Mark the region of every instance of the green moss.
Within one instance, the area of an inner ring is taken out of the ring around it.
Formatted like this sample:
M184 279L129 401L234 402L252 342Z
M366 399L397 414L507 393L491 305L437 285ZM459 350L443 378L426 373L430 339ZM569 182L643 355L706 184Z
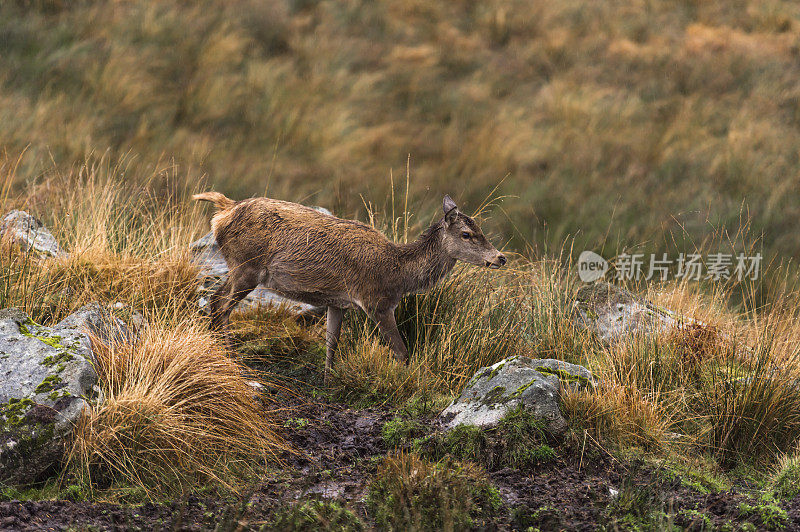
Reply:
M70 395L68 392L64 391L56 390L54 390L49 393L47 397L50 401L54 402L61 398L66 397Z
M573 375L566 371L561 369L551 369L544 366L539 366L535 368L539 373L553 375L561 380L569 382L577 382L584 385L588 385L590 381L585 377L578 375Z
M24 322L18 324L20 333L27 337L34 338L55 349L59 350L58 354L46 356L40 364L49 368L54 368L59 373L63 372L66 368L66 363L75 359L73 352L80 347L80 343L76 342L69 346L63 345L61 336L48 334L44 328L38 325L29 318Z
M493 378L500 372L507 362L508 361L504 361L499 363L498 363L497 367L491 370L491 371L488 376L489 381Z
M48 336L46 335L39 335L35 337L47 345L48 345L57 349L67 349L60 343L61 337L57 335Z
M35 390L36 394L48 393L56 389L56 388L62 381L61 377L57 375L49 375L43 379L43 380L37 387Z
M265 527L263 530L299 531L332 530L342 532L364 530L364 526L360 519L350 510L333 501L315 500L298 502L278 512L270 527Z
M34 335L30 331L30 329L38 326L29 317L23 322L18 324L18 326L20 333L26 336L33 337Z
M521 386L512 394L508 397L508 401L509 400L515 399L519 397L531 386L536 383L535 379Z
M62 346L60 344L53 346L64 350L55 355L51 355L44 358L40 364L46 367L52 368L57 365L60 370L56 369L59 372L63 371L64 363L73 360L74 356L70 353Z
M496 386L486 394L483 396L482 401L484 404L489 405L506 402L504 399L506 388L502 386Z
M28 398L11 398L6 404L0 404L0 430L7 430L12 427L20 424L28 410L34 406L34 402Z

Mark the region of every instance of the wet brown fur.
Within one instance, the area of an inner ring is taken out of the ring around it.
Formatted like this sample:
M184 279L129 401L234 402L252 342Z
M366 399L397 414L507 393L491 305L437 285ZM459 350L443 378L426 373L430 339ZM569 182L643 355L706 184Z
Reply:
M221 330L227 325L229 314L238 302L260 283L286 297L312 305L328 307L328 356L326 360L326 376L338 340L343 310L350 308L361 308L377 321L399 360L405 361L408 353L394 322L394 311L403 295L428 289L450 272L458 258L495 267L506 261L486 239L472 219L458 212L453 202L450 213L427 229L417 241L407 244L394 244L377 230L360 222L338 218L295 203L266 198L253 198L235 202L216 192L195 195L195 199L213 202L218 207L211 224L222 254L231 272L225 283L211 298L212 329ZM469 255L458 256L461 247L476 248ZM446 231L456 231L464 241L454 240Z

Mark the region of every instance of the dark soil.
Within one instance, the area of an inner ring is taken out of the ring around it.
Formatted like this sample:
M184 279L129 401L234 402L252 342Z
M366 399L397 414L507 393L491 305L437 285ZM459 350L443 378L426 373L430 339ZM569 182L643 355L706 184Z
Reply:
M286 467L276 472L239 500L197 495L166 503L129 506L94 502L52 501L0 502L0 530L46 530L256 530L270 521L275 511L295 501L314 497L333 499L348 507L369 525L371 521L362 502L382 456L390 452L381 437L381 426L395 414L387 409L353 410L342 405L323 402L305 402L295 397L294 404L284 410L287 438L299 453L285 455ZM736 530L746 519L740 515L739 503L753 500L738 492L701 494L644 466L621 463L599 450L574 449L566 444L556 461L528 473L506 468L489 472L489 478L500 492L505 508L502 516L491 521L475 523L482 530L525 529L530 526L551 530L623 530L627 528L624 515L636 514L638 504L660 507L675 516L675 524L687 530L708 530L709 521L718 527L728 523ZM791 519L783 530L800 530L800 499L784 505ZM764 529L755 517L749 517L758 529Z

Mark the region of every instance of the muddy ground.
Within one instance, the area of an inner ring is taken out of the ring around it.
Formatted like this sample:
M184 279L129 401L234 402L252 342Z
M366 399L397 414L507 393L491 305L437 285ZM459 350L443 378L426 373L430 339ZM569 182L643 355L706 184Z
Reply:
M125 505L62 500L44 501L13 501L0 503L0 529L26 531L53 530L257 530L269 522L276 511L295 501L315 497L333 499L348 507L369 526L374 525L362 501L381 457L390 452L381 436L381 426L395 414L387 409L356 410L337 403L307 401L295 397L294 405L282 411L290 442L301 454L284 456L286 467L265 480L239 501L198 495L164 504ZM679 479L664 481L655 470L633 464L623 464L602 453L587 454L567 446L554 462L526 473L506 468L489 472L489 477L502 496L504 507L499 517L476 523L476 530L514 530L535 526L542 530L621 530L629 528L620 516L623 511L636 512L636 502L658 502L676 516L675 523L680 529L699 530L723 529L738 530L748 520L759 525L754 529L765 529L758 519L741 516L739 504L750 499L738 491L704 494L683 486ZM790 521L782 530L800 530L800 499L785 505ZM615 514L613 501L623 509Z
M290 441L303 454L286 456L287 467L279 474L267 480L240 502L193 496L166 504L147 504L131 507L113 504L59 501L0 502L0 529L12 530L213 530L222 524L229 529L257 529L269 521L275 510L295 500L311 497L333 498L348 506L369 525L370 519L362 502L368 485L376 471L377 461L371 458L390 452L381 438L381 426L394 415L390 411L377 409L355 410L337 404L316 402L296 405L286 411L286 422L292 426ZM646 497L652 486L654 472L621 464L610 457L583 460L573 452L530 474L508 469L489 472L490 479L499 490L506 508L537 510L546 507L552 511L539 512L537 525L543 530L598 530L604 524L614 529L607 509L612 500L612 491L627 488ZM684 487L677 481L660 485L660 495L676 514L688 510L676 523L683 528L701 530L703 518L691 518L692 511L702 513L717 526L729 523L735 526L744 522L738 509L745 497L737 492L701 494ZM481 529L502 530L524 527L525 522L512 522L510 512L505 516L477 524ZM787 506L791 521L784 530L800 530L800 500ZM242 502L249 503L244 512Z

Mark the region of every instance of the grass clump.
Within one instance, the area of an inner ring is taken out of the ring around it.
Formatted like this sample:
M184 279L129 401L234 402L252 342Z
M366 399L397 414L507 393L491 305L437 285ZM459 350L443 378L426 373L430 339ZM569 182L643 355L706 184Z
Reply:
M107 488L115 484L141 487L149 493L168 493L183 492L197 485L208 483L234 489L250 475L264 470L285 448L267 412L258 406L245 369L229 357L200 321L194 320L171 327L150 324L135 343L106 346L96 342L97 368L104 400L85 415L76 430L70 461L80 479L96 488Z
M301 501L279 511L273 521L261 529L265 531L310 532L321 530L340 532L356 532L364 530L364 524L353 512L334 501L322 500L310 500L308 501Z
M34 215L42 215L47 226L68 254L55 258L39 258L33 253L23 253L4 238L0 249L0 308L17 307L29 314L36 322L50 324L59 321L71 312L90 302L122 303L133 309L185 315L197 306L198 268L191 263L187 247L196 234L201 219L198 207L176 200L184 192L164 190L159 198L152 189L163 176L154 174L146 185L136 185L125 178L124 168L107 160L86 163L65 173L52 172L30 183L19 197L0 197L0 206L5 210L15 207L24 208ZM4 167L0 157L0 183L16 181L15 168Z
M769 481L769 486L772 494L779 500L792 500L800 494L800 456L796 451L795 453L783 456L778 463Z
M367 504L378 528L392 530L444 531L462 530L472 527L477 519L494 515L501 507L499 492L491 487L483 474L473 466L448 460L429 462L412 453L399 453L385 459L369 489Z

